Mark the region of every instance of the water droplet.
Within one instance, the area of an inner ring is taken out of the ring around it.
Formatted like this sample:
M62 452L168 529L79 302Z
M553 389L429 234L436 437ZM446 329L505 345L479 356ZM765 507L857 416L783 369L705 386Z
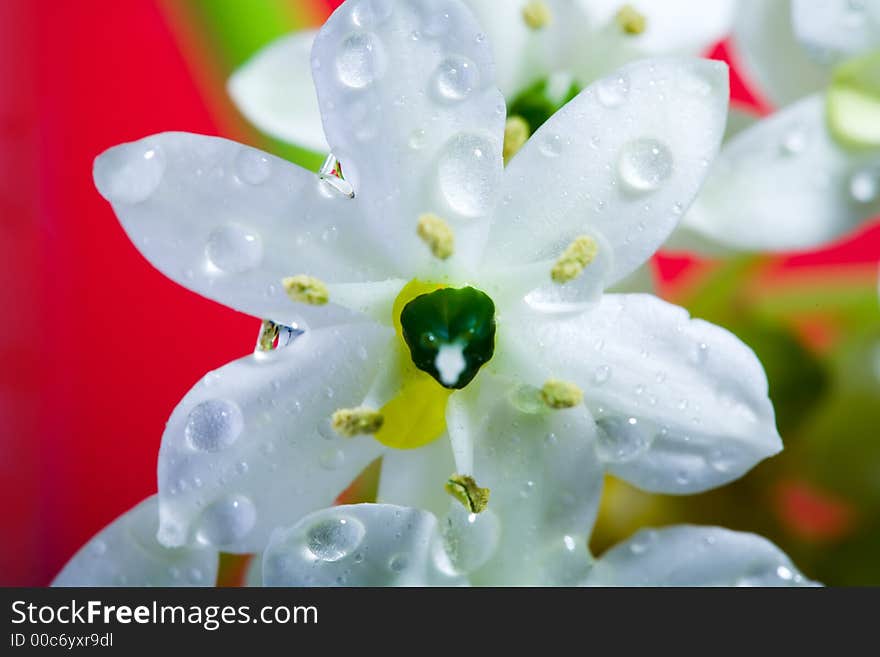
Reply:
M426 132L422 129L417 129L410 133L408 141L409 147L414 150L419 150L425 147L426 141Z
M96 539L92 541L90 548L92 552L97 555L104 555L107 551L107 547L106 542L100 539Z
M562 152L563 148L563 144L560 135L551 133L552 134L542 135L539 145L540 152L546 157L554 158L559 156Z
M593 379L596 384L601 385L608 381L612 373L611 368L607 365L599 365L595 370L593 375Z
M708 357L709 349L708 344L701 342L695 345L692 356L693 363L700 366L706 363Z
M335 562L346 556L359 546L366 532L365 528L361 522L354 518L338 517L323 520L313 526L308 530L306 538L308 548L318 559L329 562Z
M244 148L237 155L235 161L235 167L238 178L249 185L257 185L261 184L267 180L271 173L272 166L268 155L254 149L248 148Z
M541 398L540 390L534 386L524 385L520 385L513 389L510 395L510 400L512 405L521 412L529 414L536 414L547 408Z
M227 223L213 230L209 236L206 246L206 254L211 264L218 270L228 273L241 273L252 269L261 263L263 252L262 240L257 233L237 223Z
M596 83L597 97L600 103L606 107L611 108L617 107L623 104L627 99L629 91L629 84L627 78L619 75L604 78Z
M471 514L459 505L452 508L442 525L441 532L442 541L454 569L460 573L470 572L482 566L495 552L500 536L500 522L490 508L479 514Z
M211 452L216 452L226 448L233 444L239 436L244 426L244 418L238 405L231 401L214 399L202 402L193 408L188 417L184 432L187 440L191 447L197 450Z
M428 10L431 12L425 17L422 23L422 31L430 37L438 37L448 32L451 26L450 13L443 11L437 12Z
M807 136L805 131L800 126L795 126L788 131L783 138L780 149L784 155L797 155L801 153L806 149L807 143Z
M709 465L718 472L725 473L731 471L738 465L739 461L738 454L729 448L716 448L711 451L708 458Z
M102 154L94 164L94 174L95 184L102 196L112 203L134 204L145 201L153 194L160 184L165 170L164 158L158 148L143 142L136 142L115 147Z
M245 537L253 528L256 522L256 509L250 499L243 495L233 495L216 500L203 512L197 533L197 540L201 543L208 545L219 546L229 545Z
M366 28L371 28L382 23L390 17L393 8L393 4L392 0L361 0L352 11L352 20L356 26Z
M675 476L675 483L681 486L686 486L690 480L688 474L683 471L679 471Z
M656 190L669 178L673 170L673 159L668 147L656 139L648 138L641 138L629 142L622 148L618 164L618 170L623 182L631 191L640 192L647 192Z
M403 554L397 554L390 558L388 566L392 572L399 573L405 570L409 565L409 560L407 556Z
M500 152L493 143L483 137L470 134L459 134L451 139L445 146L438 165L438 179L440 190L452 210L465 217L474 217L486 214L491 209L502 171Z
M597 420L597 450L600 458L608 462L620 463L630 461L645 452L650 446L652 442L652 433L636 418L604 417Z
M331 448L322 453L319 459L320 466L328 470L335 470L343 465L345 458L344 452L341 449Z
M385 54L377 38L366 32L354 32L344 39L339 49L336 60L336 68L340 81L351 88L360 89L368 86L383 75L386 67Z
M853 174L849 182L849 190L851 195L854 200L860 203L868 203L877 199L880 188L880 182L878 182L878 176L872 172L864 169Z
M525 482L520 489L520 497L525 498L530 497L535 488L535 483L530 480Z
M434 75L434 87L437 97L441 100L449 102L455 102L463 100L475 89L479 87L480 81L479 71L475 63L466 57L456 55L445 58L439 65Z

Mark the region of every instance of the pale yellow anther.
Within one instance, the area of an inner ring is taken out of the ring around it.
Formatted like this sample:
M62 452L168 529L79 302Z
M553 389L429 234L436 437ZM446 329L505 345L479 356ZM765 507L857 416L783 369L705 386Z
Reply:
M551 269L551 277L554 282L561 284L568 282L578 277L583 271L595 258L598 253L598 243L592 238L585 235L576 238L564 251Z
M421 214L418 220L417 231L418 236L427 244L433 255L439 259L444 260L448 258L453 254L454 248L454 235L452 229L444 219L432 213Z
M294 301L314 305L323 305L329 302L329 294L326 285L320 280L314 277L307 275L302 274L282 279L282 286L289 297Z
M646 28L647 22L647 18L630 4L625 4L620 8L615 17L616 22L624 32L629 35L638 35L643 33Z
M544 1L540 0L530 0L523 8L522 13L523 19L528 27L534 30L538 30L548 25L553 19L552 11Z
M376 434L384 424L384 416L379 412L369 408L359 407L350 409L340 409L334 412L331 419L331 425L334 431L343 437L352 437L363 434Z
M525 119L517 115L512 115L507 119L504 132L503 153L504 165L519 151L526 142L530 135L530 130L529 125Z
M543 401L550 409L566 409L574 407L580 404L583 400L583 392L578 386L570 382L553 379L546 382L542 388L540 394Z
M447 481L445 485L446 491L465 506L470 513L479 513L486 509L488 505L490 492L489 488L483 488L479 487L473 477L466 475L453 474Z

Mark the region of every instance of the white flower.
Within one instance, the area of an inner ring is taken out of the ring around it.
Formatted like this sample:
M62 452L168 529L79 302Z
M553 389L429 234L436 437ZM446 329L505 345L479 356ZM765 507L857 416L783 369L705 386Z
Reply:
M756 81L770 100L787 106L734 136L722 150L694 206L682 222L683 231L676 235L672 246L693 247L688 232L729 248L772 251L809 248L821 245L850 232L880 212L880 85L875 76L880 64L880 0L742 0L734 27L734 54L749 78Z
M727 101L726 66L699 59L659 59L633 63L587 89L547 122L505 169L500 161L506 105L495 85L490 47L464 5L449 0L438 14L435 3L346 3L327 22L315 42L312 61L327 137L346 177L318 176L272 156L218 138L166 133L117 147L97 158L94 179L136 245L161 271L194 291L270 322L261 345L268 348L277 326L307 329L286 347L259 351L206 375L175 408L163 437L159 463L159 540L167 547L203 543L230 552L259 552L272 532L330 504L367 464L383 456L378 501L428 510L443 518L449 511L449 490L474 512L485 508L484 487L492 493L480 522L500 524L506 536L483 567L498 581L541 581L538 554L567 535L585 541L595 516L605 469L649 491L689 494L729 482L781 447L763 370L752 352L729 333L648 295L605 295L602 291L634 270L663 242L697 191L722 137ZM601 89L623 78L626 92L611 102Z

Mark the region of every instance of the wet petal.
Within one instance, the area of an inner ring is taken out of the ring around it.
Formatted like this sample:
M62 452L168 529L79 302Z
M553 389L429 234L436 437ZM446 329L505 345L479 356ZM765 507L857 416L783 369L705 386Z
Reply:
M135 587L170 586L214 586L218 567L218 552L209 548L167 548L159 544L156 538L159 521L158 496L151 496L115 520L92 538L74 555L52 582L53 587L93 587L130 586Z
M330 505L339 493L385 449L371 436L340 437L331 429L330 418L336 409L360 407L376 375L387 366L390 349L391 330L364 323L305 332L286 348L267 354L243 358L207 375L187 395L171 415L163 438L158 467L162 543L173 546L191 543L211 544L228 552L256 552L263 549L272 529L294 522L308 512Z
M795 36L805 49L812 52L823 61L836 62L851 56L880 47L880 2L872 0L791 0L792 23Z
M407 586L456 585L462 583L462 579L451 574L446 557L439 543L437 521L431 513L416 509L384 504L360 504L320 510L304 518L293 527L275 531L263 556L262 568L264 586Z
M178 283L202 295L249 314L285 324L319 325L339 321L350 314L331 303L324 307L292 302L280 284L284 277L305 274L317 277L328 284L382 281L394 275L388 262L381 258L378 237L365 232L358 200L347 198L315 175L279 158L224 139L184 133L163 133L110 149L95 159L94 178L99 191L112 205L133 243L154 266Z
M753 586L772 587L817 586L805 578L780 549L767 540L757 535L720 528L682 525L655 530L642 530L626 541L614 547L597 560L588 580L588 585L603 586L662 586L683 587L706 586Z
M598 422L597 450L609 471L647 491L669 493L693 493L721 485L739 477L764 458L778 452L782 446L775 424L773 407L767 395L767 377L753 352L725 329L688 316L685 310L648 295L607 295L596 308L568 321L519 322L507 329L524 355L546 371L546 376L572 381L583 389L585 402Z
M727 70L724 64L707 60L670 58L637 62L590 86L543 125L506 167L502 199L493 224L485 258L485 267L496 270L503 287L511 288L511 268L531 271L525 279L535 286L531 306L578 309L641 265L666 239L697 192L722 138L727 108ZM582 236L597 243L596 257L574 280L561 284L550 282L551 267L570 245Z
M320 30L313 51L312 65L328 141L366 211L368 228L386 245L384 256L410 274L422 273L437 263L427 246L419 240L416 231L419 217L429 213L447 220L455 234L455 252L448 264L474 262L484 237L484 220L493 210L502 169L502 139L505 114L504 100L496 87L489 44L468 9L458 0L405 1L373 0L366 3L344 3Z
M228 91L239 110L262 131L280 139L322 153L330 152L325 139L310 66L310 54L316 31L307 30L283 37L271 43L256 54L232 75L228 82Z
M880 156L876 152L846 149L834 141L827 130L823 98L817 95L801 101L759 122L735 136L722 150L699 197L684 221L684 225L728 247L752 250L791 250L821 245L857 227L862 220L876 215L880 209Z

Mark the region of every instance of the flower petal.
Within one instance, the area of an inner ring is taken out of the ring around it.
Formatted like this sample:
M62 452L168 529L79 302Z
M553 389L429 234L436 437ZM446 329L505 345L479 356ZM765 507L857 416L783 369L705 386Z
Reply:
M530 280L546 288L583 287L584 293L572 295L577 301L620 280L644 262L665 240L700 187L708 165L717 151L724 129L727 106L727 70L724 64L707 60L670 58L637 62L590 86L547 121L505 168L503 198L490 234L485 266L498 269L540 265ZM598 242L598 259L577 280L561 285L551 283L549 273L554 262L582 234ZM541 295L563 294L551 288Z
M224 139L184 133L164 133L109 149L95 160L94 179L101 194L110 201L128 235L147 259L166 275L195 292L255 316L290 325L308 323L315 325L337 322L349 314L333 304L314 306L292 302L281 286L281 278L305 273L330 283L381 281L395 274L381 254L381 245L363 227L360 203L341 194L317 176L283 160Z
M429 212L447 220L455 232L455 253L449 263L473 263L486 235L483 219L492 212L502 171L502 139L505 114L504 100L494 84L494 72L489 45L471 14L459 0L406 1L374 0L369 3L343 3L325 23L314 43L312 65L327 138L366 212L368 228L378 240L390 244L385 255L410 274L426 271L435 263L428 248L417 237L418 218Z
M593 447L594 423L585 408L552 411L546 408L529 407L516 383L496 377L483 377L457 394L470 397L470 406L481 411L470 431L474 438L474 462L473 475L479 486L491 489L488 508L471 519L458 508L447 518L446 538L450 555L455 566L468 573L474 584L526 585L570 585L580 582L589 568L590 560L586 545L598 508L602 485L602 470ZM475 543L490 544L497 541L497 548L480 559L475 558L473 547ZM468 546L467 555L459 554Z
M421 510L385 504L360 504L325 509L312 513L290 528L274 532L263 556L263 582L265 586L407 586L454 585L462 583L461 579L451 574L446 557L438 540L437 519L431 514Z
M795 37L791 13L791 0L740 0L733 28L733 54L738 70L757 86L762 95L778 106L785 105L825 87L829 78L830 72L827 67L814 60Z
M880 3L876 0L860 0L856 3L851 0L791 0L791 17L795 36L807 51L815 53L827 62L836 62L856 54L865 52L880 47Z
M159 586L214 586L218 565L218 552L209 548L165 548L156 541L159 515L157 496L151 496L115 520L92 538L70 560L52 582L52 586L60 587L131 586L136 587Z
M614 547L597 560L588 580L588 585L603 586L669 586L676 587L713 586L751 586L774 587L813 586L817 584L805 578L779 548L760 536L716 527L703 527L683 525L653 530L642 530L626 541Z
M264 549L271 529L294 522L310 511L329 505L363 468L385 450L371 435L344 438L334 433L329 421L335 409L359 407L376 377L387 365L392 330L363 323L308 331L282 350L240 359L208 375L188 393L171 415L162 442L158 467L161 525L159 539L166 545L175 546L192 543L210 544L229 552L256 552Z
M310 54L316 31L306 30L283 37L271 43L256 54L230 77L228 84L228 92L238 108L257 127L268 134L288 142L322 153L330 152L323 134L323 128L310 66Z
M376 499L379 503L413 507L432 512L439 516L445 514L449 506L450 498L444 487L447 480L456 470L448 437L444 435L427 445L414 449L391 449L383 457L379 487Z
M738 478L758 462L782 449L763 369L752 351L726 330L701 320L689 319L685 310L649 295L607 295L596 308L577 317L561 321L518 321L506 331L515 338L521 350L546 371L546 376L572 381L583 389L585 402L593 413L599 427L597 448L609 471L643 489L654 492L683 494L703 491Z
M876 215L880 208L880 156L875 152L844 149L832 139L826 127L823 97L816 95L801 101L761 121L740 133L727 144L716 161L700 195L682 224L728 247L753 250L784 250L805 248L823 244L855 228L862 220Z

